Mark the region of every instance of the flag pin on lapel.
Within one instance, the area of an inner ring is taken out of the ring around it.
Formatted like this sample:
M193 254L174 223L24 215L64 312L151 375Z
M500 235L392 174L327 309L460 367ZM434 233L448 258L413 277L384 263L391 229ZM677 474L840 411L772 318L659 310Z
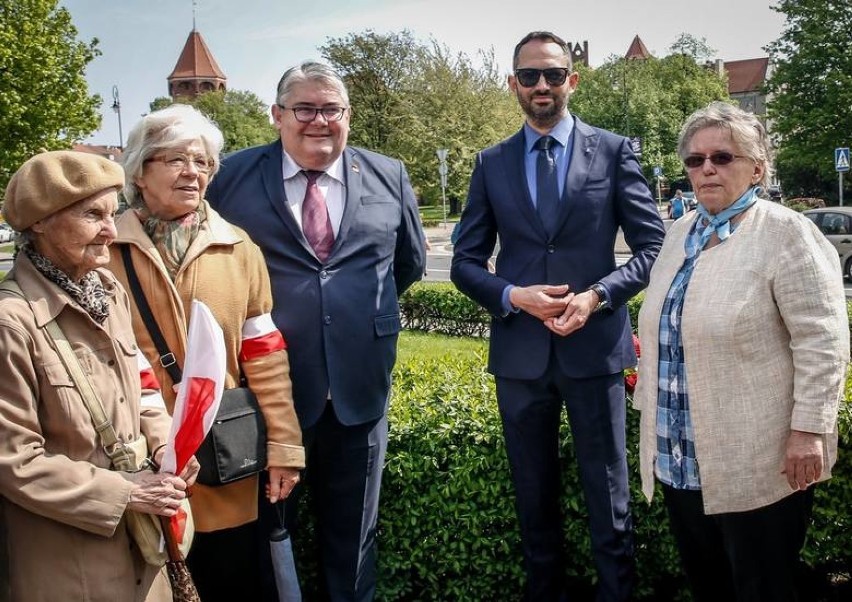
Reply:
M359 167L357 163L353 163L351 167L352 171L356 173L359 173Z

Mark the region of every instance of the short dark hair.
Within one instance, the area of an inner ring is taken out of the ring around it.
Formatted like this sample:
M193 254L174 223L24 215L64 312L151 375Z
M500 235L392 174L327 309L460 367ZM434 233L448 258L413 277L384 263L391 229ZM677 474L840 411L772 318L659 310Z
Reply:
M518 65L519 54L522 47L533 40L556 43L561 48L568 60L568 65L569 70L573 70L573 64L571 50L569 46L563 39L551 32L545 31L533 31L524 36L514 48L513 59L513 69L517 69Z

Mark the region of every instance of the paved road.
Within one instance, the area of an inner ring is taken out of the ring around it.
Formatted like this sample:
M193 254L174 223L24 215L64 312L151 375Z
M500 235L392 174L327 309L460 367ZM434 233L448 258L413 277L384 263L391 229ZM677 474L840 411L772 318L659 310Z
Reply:
M441 226L426 229L427 236L432 246L432 250L428 252L427 272L423 280L430 281L449 281L449 271L452 254L452 245L449 240L449 233L453 224L450 224L446 230ZM619 232L616 244L616 262L619 266L624 264L630 257L629 250ZM846 299L852 299L852 282L845 281ZM664 219L665 227L669 227L671 220Z

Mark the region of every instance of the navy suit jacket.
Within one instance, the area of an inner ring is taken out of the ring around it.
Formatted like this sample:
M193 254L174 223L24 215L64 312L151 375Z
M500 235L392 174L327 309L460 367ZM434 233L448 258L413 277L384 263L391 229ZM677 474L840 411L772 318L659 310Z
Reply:
M548 365L552 346L562 372L571 377L581 378L613 374L637 363L625 302L647 285L650 269L660 249L665 232L652 195L626 138L589 126L575 117L572 156L563 192L558 226L549 238L530 198L524 167L525 148L523 131L478 154L452 262L451 278L460 290L493 313L488 370L496 376L517 379L533 379L542 375ZM568 284L573 292L582 292L596 282L604 283L611 296L612 308L593 314L583 328L565 337L553 335L539 319L521 311L503 316L502 296L506 285ZM634 254L628 263L616 269L614 246L619 226ZM499 237L500 246L494 275L487 270L487 262Z
M207 190L207 199L224 218L244 229L264 253L272 285L274 322L283 334L288 345L295 406L303 429L314 425L322 414L330 392L337 418L345 425L361 424L380 418L386 411L400 325L398 296L422 276L425 262L424 238L414 196L405 169L399 161L359 148L347 147L343 152L346 198L340 229L331 253L324 264L316 257L286 202L283 182L281 142L241 151L224 158L221 169Z

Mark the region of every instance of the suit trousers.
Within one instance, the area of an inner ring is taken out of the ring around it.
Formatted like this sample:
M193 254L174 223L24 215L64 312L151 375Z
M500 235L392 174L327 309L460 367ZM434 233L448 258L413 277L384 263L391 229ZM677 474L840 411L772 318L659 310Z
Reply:
M348 426L340 423L333 409L333 402L329 401L317 424L303 429L303 442L306 452L306 468L304 478L287 500L285 520L294 540L301 537L297 512L299 497L306 487L310 494L310 509L314 515L321 572L320 599L336 602L350 601L367 602L374 598L376 585L376 563L377 557L376 530L381 478L387 446L388 424L386 414L378 420L363 424ZM314 584L302 583L303 592L310 592Z
M516 497L527 580L525 599L538 602L566 599L563 521L560 502L561 486L561 470L559 452L559 431L563 402L567 410L580 477L588 511L593 555L599 578L597 599L603 601L629 600L635 579L625 443L625 421L626 405L622 373L582 379L570 378L560 372L556 358L551 354L549 366L542 377L532 380L496 378L497 394Z
M736 602L793 602L797 600L796 577L799 565L799 555L804 543L814 498L814 487L794 493L771 505L745 512L705 515L701 490L679 490L663 484L662 488L672 531L677 543L683 567L694 599L698 602L715 602L721 600Z

